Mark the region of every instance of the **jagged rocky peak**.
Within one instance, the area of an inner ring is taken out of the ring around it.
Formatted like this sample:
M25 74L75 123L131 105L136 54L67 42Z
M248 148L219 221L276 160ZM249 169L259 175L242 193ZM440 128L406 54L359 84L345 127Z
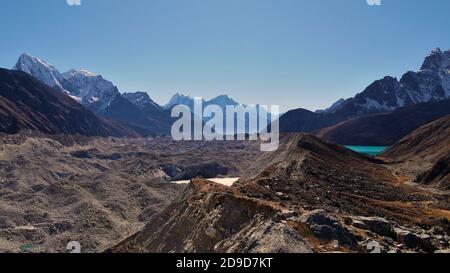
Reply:
M436 101L450 98L450 51L446 51L442 52L439 48L432 51L425 59L419 71L415 72L410 71L405 74L400 81L403 89L409 96L414 104L431 101Z
M15 70L19 70L33 76L48 85L52 87L56 87L63 90L61 83L63 78L60 72L52 65L42 60L27 53L23 53L19 58L16 64L12 69Z
M399 98L401 91L401 86L397 79L392 77L388 76L384 78L376 81L366 88L364 92L356 96L355 100L357 104L368 110L392 110L396 108L404 106L404 102Z
M450 58L450 50L444 51L444 52L439 48L438 48L434 50L426 57L424 62L421 68L421 71L435 71L443 69L448 69L449 62Z
M161 108L157 103L152 100L147 92L143 92L139 91L138 92L130 93L126 93L122 94L122 96L132 103L137 106L142 110L148 107L153 107L157 108L161 110Z
M88 77L88 78L92 77L96 77L97 75L89 71L82 69L78 70L72 69L67 72L63 74L64 78L77 78ZM101 77L101 74L100 76L97 77Z
M187 95L180 93L175 93L177 94L173 95L169 102L164 106L165 109L169 109L176 105L185 105L189 107L193 107L194 102L194 98L191 97Z
M345 104L346 100L342 98L340 99L334 103L328 108L324 110L317 110L316 113L331 113L337 110L342 106Z
M240 104L234 100L227 95L220 95L214 98L209 101L208 100L208 104L213 104L218 105L224 107L228 105L232 105L235 106Z
M432 101L438 101L450 98L450 51L442 51L438 48L430 53L425 59L420 69L416 72L410 71L404 74L399 82L396 78L388 76L371 84L365 91L355 97L357 104L368 110L392 110L401 107Z
M406 72L399 81L396 78L388 76L374 82L354 97L346 100L336 107L331 107L332 111L319 111L315 113L310 112L303 109L297 109L287 112L280 120L281 131L290 132L312 132L316 130L335 125L349 119L366 115L385 112L424 103L433 102L439 102L445 100L450 99L450 50L443 52L439 49L434 50L426 57L420 70Z
M62 74L64 79L63 84L66 90L69 90L71 96L79 99L83 105L87 106L94 111L102 113L106 109L116 96L120 95L119 91L113 83L105 79L101 75L97 75L84 69L80 70L75 70L74 69Z
M186 105L189 107L193 107L194 102L194 98L190 96L179 93L176 93L171 99L164 107L165 109L170 108L176 105ZM229 97L228 95L224 94L225 95L220 95L210 100L206 100L202 99L203 104L206 105L212 105L210 104L218 105L224 108L228 105L234 105L232 106L241 105L237 101Z
M65 73L61 73L52 65L40 59L29 54L22 54L17 63L13 69L22 71L34 77L52 87L56 87L61 90L65 91L67 94L92 110L99 112L104 111L115 97L120 94L116 86L114 86L112 82L105 80L101 75L97 75L84 69L78 70L72 69Z

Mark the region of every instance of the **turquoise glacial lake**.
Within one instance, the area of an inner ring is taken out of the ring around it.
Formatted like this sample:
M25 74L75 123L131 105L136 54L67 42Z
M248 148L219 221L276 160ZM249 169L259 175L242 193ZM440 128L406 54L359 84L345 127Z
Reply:
M344 146L347 147L347 148L359 153L368 155L372 156L376 156L380 154L388 148L387 146Z

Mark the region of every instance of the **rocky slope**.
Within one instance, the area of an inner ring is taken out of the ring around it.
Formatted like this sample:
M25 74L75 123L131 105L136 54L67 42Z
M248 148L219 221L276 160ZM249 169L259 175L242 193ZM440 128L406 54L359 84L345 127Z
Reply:
M98 117L71 98L58 90L54 89L23 72L0 69L0 132L7 133L17 133L21 131L28 130L38 131L49 134L77 134L85 136L137 136L137 133L123 126L109 122Z
M284 136L282 146L276 153L260 155L260 159L247 170L248 175L229 188L198 179L193 181L184 192L183 197L172 204L160 214L154 215L144 229L109 250L113 252L229 252L233 253L274 252L287 253L328 252L366 252L374 242L380 245L380 252L429 252L449 250L449 207L448 198L399 183L398 178L381 162L355 153L344 148L323 142L314 137L305 135Z
M180 143L167 139L127 139L105 138L51 139L46 136L14 135L0 135L0 251L66 252L66 243L73 240L80 242L83 252L99 252L133 234L155 214L160 212L172 202L177 200L185 186L170 183L180 177L188 179L201 175L207 178L223 175L238 176L246 169L251 161L259 152L259 146L249 142L231 143L221 142L217 144L193 142ZM36 246L31 249L22 249L28 245Z
M450 115L424 126L418 129L394 145L381 156L387 157L399 162L400 168L408 175L414 177L416 182L434 186L441 189L450 190Z
M288 112L280 118L280 129L284 132L313 132L326 127L332 126L352 118L363 116L365 115L390 111L400 108L422 103L428 102L445 100L450 98L450 76L449 72L450 64L450 50L443 52L439 49L436 49L427 56L420 69L416 72L411 71L404 74L400 81L392 77L386 77L373 83L362 92L354 97L338 103L326 111L313 112L303 109L296 109Z
M378 146L388 146L392 145L410 133L424 125L450 114L450 100L444 100L444 101L419 104L383 113L370 115L358 118L351 119L336 125L322 129L316 135L324 139L345 145Z
M199 180L195 180L184 193L180 201L176 202L170 206L161 214L151 219L143 231L138 233L117 247L115 251L138 252L158 252L162 253L175 252L201 253L214 252L311 252L310 248L293 229L275 222L276 210L271 206L240 195L237 191L217 184ZM264 241L264 243L252 244L253 240Z

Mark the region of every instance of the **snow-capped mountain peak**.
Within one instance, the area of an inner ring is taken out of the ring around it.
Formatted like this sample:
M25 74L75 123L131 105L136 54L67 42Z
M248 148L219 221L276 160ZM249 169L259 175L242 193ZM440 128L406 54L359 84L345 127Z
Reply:
M417 72L436 72L443 69L448 68L450 57L450 51L446 51L442 52L442 50L438 48L434 50L425 58L425 59L420 70Z
M70 91L70 94L81 99L82 104L97 112L103 112L114 99L118 95L120 94L116 86L111 82L105 79L101 76L90 72L86 70L75 70L74 69L62 74L64 79L63 86Z
M31 75L50 86L55 87L63 91L76 100L87 107L96 112L100 112L104 111L117 95L120 95L118 89L114 86L112 82L106 80L101 76L83 69L79 70L72 69L65 73L61 73L52 65L40 59L29 54L22 54L13 69L16 70L20 70Z
M227 95L221 95L214 98L207 102L207 104L212 104L217 105L223 108L224 108L227 106L236 106L240 104L234 100Z
M93 77L97 76L97 75L89 71L83 69L82 68L79 72L85 76L89 77Z
M72 69L62 74L64 78L74 78L79 77L77 78L86 77L96 77L97 75L89 71L82 69L78 70Z
M147 92L141 92L137 91L139 92L130 93L126 93L122 94L122 96L142 110L143 110L149 107L155 108L159 110L162 110L160 106L152 100Z
M60 72L52 65L40 59L29 54L25 53L20 56L16 64L12 69L15 70L19 70L31 75L48 85L52 87L56 87L63 91L63 88L61 82L63 78Z
M191 108L193 108L194 102L194 98L191 97L191 96L180 93L175 93L177 94L173 95L169 102L162 108L167 109L169 109L177 105L185 105Z
M427 55L420 69L416 72L410 71L404 74L400 80L388 76L369 85L363 92L348 100L338 107L337 110L346 107L346 109L357 109L358 114L370 113L387 111L416 104L433 101L438 101L450 98L450 50L446 51L437 48Z

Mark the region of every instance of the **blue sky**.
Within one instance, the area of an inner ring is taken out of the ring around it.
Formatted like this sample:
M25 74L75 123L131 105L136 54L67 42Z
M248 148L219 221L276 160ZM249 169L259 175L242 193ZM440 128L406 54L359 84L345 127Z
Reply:
M209 98L225 93L243 103L279 104L283 110L300 107L313 110L326 107L341 97L348 98L361 91L373 81L386 75L399 76L407 70L416 70L428 52L437 47L450 49L450 37L448 33L450 0L382 0L382 6L369 6L365 0L82 0L81 7L68 6L65 0L1 0L0 17L0 67L12 68L20 53L27 52L48 61L63 71L73 68L83 68L102 75L116 84L121 91L148 91L157 102L163 104L176 92Z

